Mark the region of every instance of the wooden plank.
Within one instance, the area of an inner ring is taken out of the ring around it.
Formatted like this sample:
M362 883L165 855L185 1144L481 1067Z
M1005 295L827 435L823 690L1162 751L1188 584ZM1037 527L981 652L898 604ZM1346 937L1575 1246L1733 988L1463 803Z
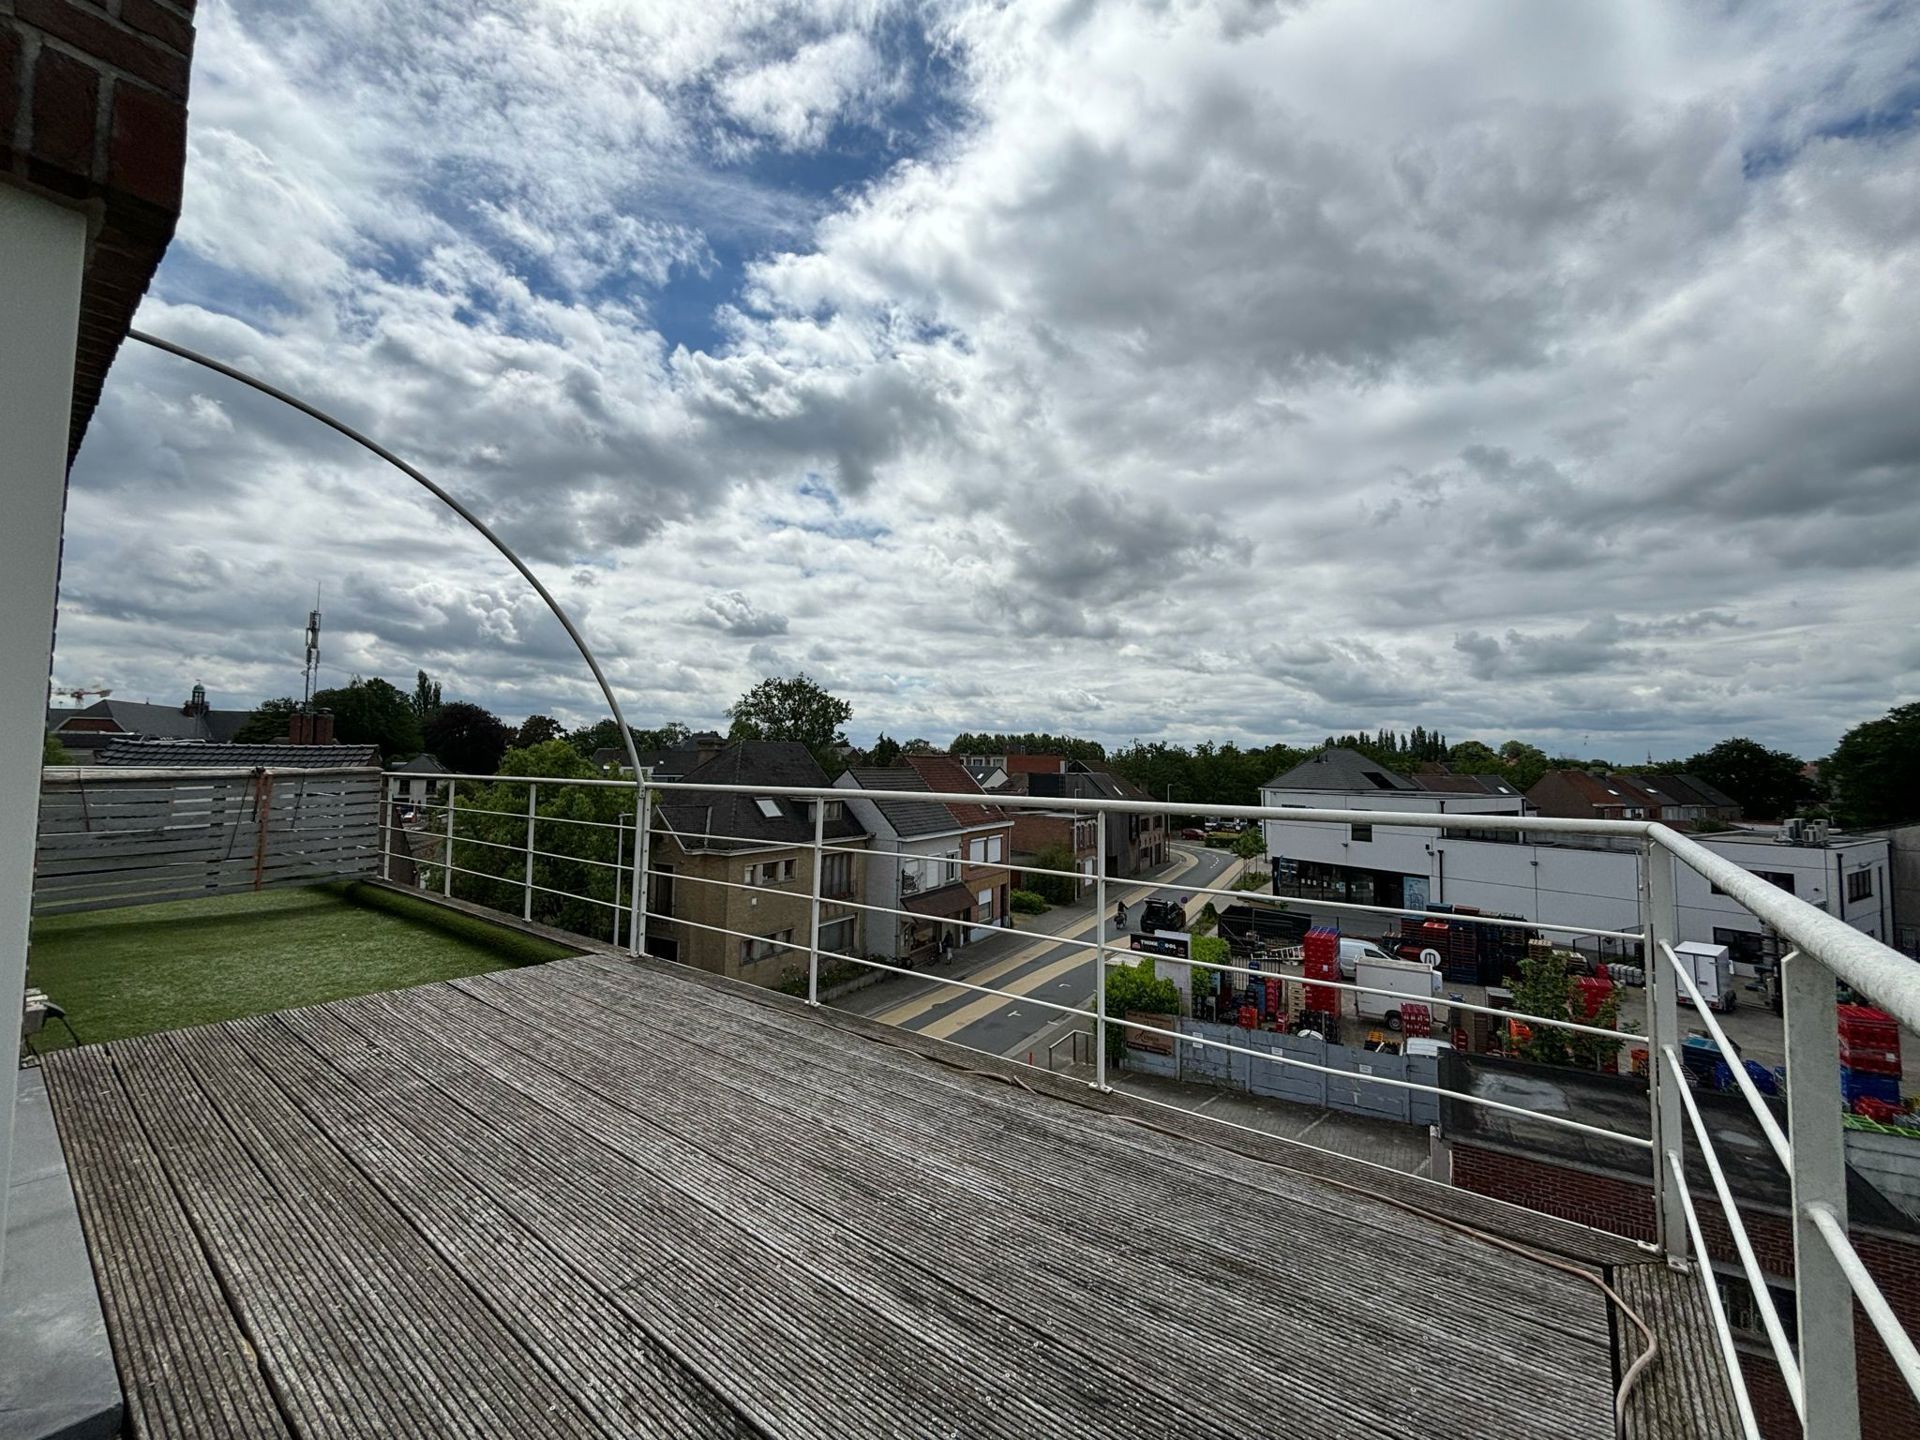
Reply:
M222 1440L289 1433L256 1364L250 1338L222 1294L220 1273L210 1267L189 1221L176 1205L162 1166L136 1120L104 1047L85 1047L47 1057L47 1081L90 1249L133 1433L142 1436L217 1437Z
M1660 1340L1660 1352L1643 1373L1629 1398L1624 1418L1625 1440L1714 1440L1739 1434L1740 1426L1732 1385L1716 1341L1712 1322L1698 1273L1679 1273L1661 1265L1622 1268L1612 1278L1623 1299L1653 1327ZM1623 1322L1616 1329L1617 1362L1622 1374L1640 1353L1644 1343L1636 1328Z

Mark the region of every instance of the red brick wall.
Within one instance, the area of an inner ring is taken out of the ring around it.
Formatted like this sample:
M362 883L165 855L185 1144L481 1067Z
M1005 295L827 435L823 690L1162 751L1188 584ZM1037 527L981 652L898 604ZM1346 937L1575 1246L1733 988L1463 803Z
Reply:
M1620 1175L1577 1169L1503 1151L1456 1144L1452 1151L1452 1181L1459 1187L1615 1233L1652 1241L1655 1231L1651 1184ZM1920 1436L1920 1412L1863 1312L1856 1305L1855 1322L1864 1437ZM1874 1233L1854 1232L1852 1238L1858 1253L1910 1334L1920 1334L1920 1244ZM1766 1357L1743 1353L1743 1370L1767 1440L1797 1440L1801 1431L1777 1367ZM1747 1206L1740 1213L1760 1265L1770 1275L1789 1281L1793 1269L1791 1228L1785 1216ZM1737 1255L1715 1196L1694 1196L1702 1231L1714 1260L1737 1266Z
M109 366L171 235L180 205L186 148L186 112L192 44L194 0L0 0L0 179L86 209L93 223L83 296L69 450L76 451Z

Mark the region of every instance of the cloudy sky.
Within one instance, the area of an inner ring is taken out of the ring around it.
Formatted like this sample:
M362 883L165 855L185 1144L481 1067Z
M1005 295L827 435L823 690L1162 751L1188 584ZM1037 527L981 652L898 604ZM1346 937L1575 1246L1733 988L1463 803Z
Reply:
M635 723L709 722L755 678L805 668L854 703L856 737L1042 727L1104 738L1296 740L1381 724L1624 756L1680 754L1733 732L1813 755L1920 687L1920 7L1875 4L1186 0L814 0L202 1L184 217L139 323L280 383L368 430L476 505L553 585L608 662ZM564 636L499 557L395 473L309 422L170 357L128 346L72 476L56 678L169 700L200 679L223 705L297 691L304 613L323 586L327 681L425 668L503 714L595 719L599 702Z

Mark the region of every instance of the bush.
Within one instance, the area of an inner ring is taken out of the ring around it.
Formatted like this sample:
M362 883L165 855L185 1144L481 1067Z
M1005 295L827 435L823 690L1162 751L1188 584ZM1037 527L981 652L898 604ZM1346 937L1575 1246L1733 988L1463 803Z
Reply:
M1176 1015L1180 1012L1180 993L1173 982L1159 978L1155 973L1153 956L1146 956L1134 964L1111 966L1106 979L1106 1008L1109 1016L1124 1016L1129 1010ZM1123 1025L1110 1020L1107 1029L1108 1054L1117 1057L1125 1053Z
M1228 942L1214 935L1195 934L1190 942L1190 955L1193 960L1200 963L1192 966L1190 988L1193 1001L1215 994L1215 976L1223 973L1206 967L1233 963Z
M1029 888L1025 893L1036 895L1049 904L1071 904L1077 898L1079 883L1069 875L1027 873L1026 878ZM1033 862L1038 869L1071 872L1078 870L1075 855L1066 845L1057 842L1042 848L1035 856Z
M1013 890L1010 897L1010 908L1017 913L1026 914L1039 914L1050 908L1047 899L1040 894L1029 890Z

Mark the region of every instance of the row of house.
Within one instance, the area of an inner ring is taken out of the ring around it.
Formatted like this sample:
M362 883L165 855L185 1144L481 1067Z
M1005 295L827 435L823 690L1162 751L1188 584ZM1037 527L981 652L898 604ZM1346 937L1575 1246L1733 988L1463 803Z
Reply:
M1577 771L1557 771L1524 794L1495 776L1465 777L1441 771L1401 775L1352 750L1332 746L1271 780L1261 790L1261 804L1281 808L1393 811L1448 816L1532 816L1681 823L1713 819L1726 828L1694 835L1701 844L1874 937L1891 942L1896 934L1887 836L1834 834L1821 827L1730 826L1739 813L1733 801L1693 777L1594 775ZM1416 910L1435 904L1459 905L1595 930L1638 931L1642 921L1638 847L1584 837L1506 829L1270 820L1263 824L1275 895ZM1686 867L1679 867L1680 938L1726 944L1743 961L1763 961L1770 942L1757 918Z

